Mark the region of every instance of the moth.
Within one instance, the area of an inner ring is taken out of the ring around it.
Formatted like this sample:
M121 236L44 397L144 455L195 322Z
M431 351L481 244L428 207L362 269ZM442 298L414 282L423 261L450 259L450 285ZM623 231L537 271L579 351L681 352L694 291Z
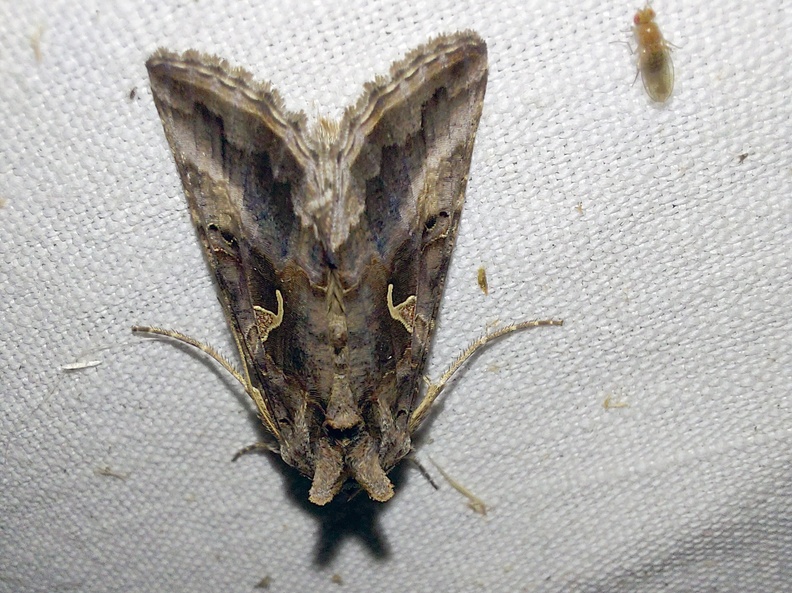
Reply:
M655 20L655 12L649 5L637 11L633 18L634 25L633 30L638 46L638 72L640 73L645 90L651 99L657 102L664 102L670 97L674 84L674 72L672 60L670 55L671 45L665 40Z
M311 480L309 500L318 505L329 503L348 482L382 503L394 495L388 472L411 451L411 439L450 377L474 351L493 339L521 328L560 324L556 321L530 321L505 327L475 340L436 383L425 384L423 372L459 222L488 73L486 43L472 31L435 38L392 65L389 75L366 85L361 98L336 121L321 118L311 127L305 115L288 111L278 93L268 84L255 82L248 72L192 50L180 55L159 49L147 62L153 96L182 181L194 225L219 288L223 306L243 364L241 372L209 346L172 330L141 326L132 329L171 337L202 349L233 374L251 398L271 440L248 448L269 448Z

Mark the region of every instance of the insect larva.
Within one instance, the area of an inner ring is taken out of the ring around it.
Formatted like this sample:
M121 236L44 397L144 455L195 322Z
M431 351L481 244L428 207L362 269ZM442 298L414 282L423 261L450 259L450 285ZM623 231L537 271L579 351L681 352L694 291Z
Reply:
M673 64L670 56L671 46L664 38L655 20L655 11L647 5L646 7L637 11L633 19L634 23L633 31L638 45L638 68L646 91L652 100L659 102L665 102L671 94L674 84L674 75Z

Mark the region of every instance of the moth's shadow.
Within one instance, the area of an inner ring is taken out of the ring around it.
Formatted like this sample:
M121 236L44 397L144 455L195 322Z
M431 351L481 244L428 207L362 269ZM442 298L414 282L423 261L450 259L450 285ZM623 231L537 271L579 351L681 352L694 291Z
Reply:
M363 543L374 558L380 560L387 560L390 556L390 548L378 520L379 516L390 504L373 501L366 494L347 484L331 502L321 507L309 501L310 481L288 465L275 453L263 451L261 455L253 455L257 457L266 457L273 468L281 474L285 491L294 504L318 520L320 528L314 551L314 564L321 567L326 566L335 558L345 541L356 538ZM401 463L388 474L394 486L396 497L401 489L405 480L405 464ZM251 420L257 424L261 421L253 414Z

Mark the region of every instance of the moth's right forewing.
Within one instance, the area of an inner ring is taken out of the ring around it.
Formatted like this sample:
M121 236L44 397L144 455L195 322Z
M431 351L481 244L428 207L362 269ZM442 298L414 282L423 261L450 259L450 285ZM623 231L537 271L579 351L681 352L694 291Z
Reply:
M412 52L392 66L390 79L380 79L367 87L367 94L345 115L350 131L345 150L355 187L366 200L364 214L368 241L357 248L357 252L369 252L372 260L381 261L389 283L393 285L393 303L400 303L415 296L412 334L408 336L397 329L392 333L406 337L404 345L397 348L403 377L398 386L399 402L391 402L393 414L412 409L422 384L421 377L462 209L475 137L482 110L488 72L486 44L476 33L466 32L440 37ZM388 319L387 310L377 318ZM384 308L384 299L375 304Z

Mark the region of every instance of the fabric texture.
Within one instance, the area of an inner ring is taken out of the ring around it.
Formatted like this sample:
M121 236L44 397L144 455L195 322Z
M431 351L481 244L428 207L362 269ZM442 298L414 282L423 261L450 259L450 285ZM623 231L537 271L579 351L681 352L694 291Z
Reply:
M782 1L670 2L653 3L661 30L675 46L676 89L668 104L652 104L635 76L630 27L636 5L581 1L405 2L49 2L2 3L0 190L2 395L0 410L0 592L75 590L87 592L190 591L403 591L582 592L783 591L792 580L792 265L792 77L789 66L792 4ZM437 483L438 491L408 462L394 472L397 496L384 505L359 498L320 509L307 501L307 483L272 455L231 456L263 436L251 404L231 376L191 348L131 335L135 323L167 326L207 342L237 360L148 86L144 61L158 46L217 54L275 85L291 109L337 117L392 62L438 33L474 28L489 44L490 76L463 215L427 373L436 379L466 345L489 328L529 318L564 318L565 326L526 331L491 344L456 376L418 440L416 456ZM486 503L487 516L475 514L429 459ZM479 265L488 271L489 296L475 282Z

